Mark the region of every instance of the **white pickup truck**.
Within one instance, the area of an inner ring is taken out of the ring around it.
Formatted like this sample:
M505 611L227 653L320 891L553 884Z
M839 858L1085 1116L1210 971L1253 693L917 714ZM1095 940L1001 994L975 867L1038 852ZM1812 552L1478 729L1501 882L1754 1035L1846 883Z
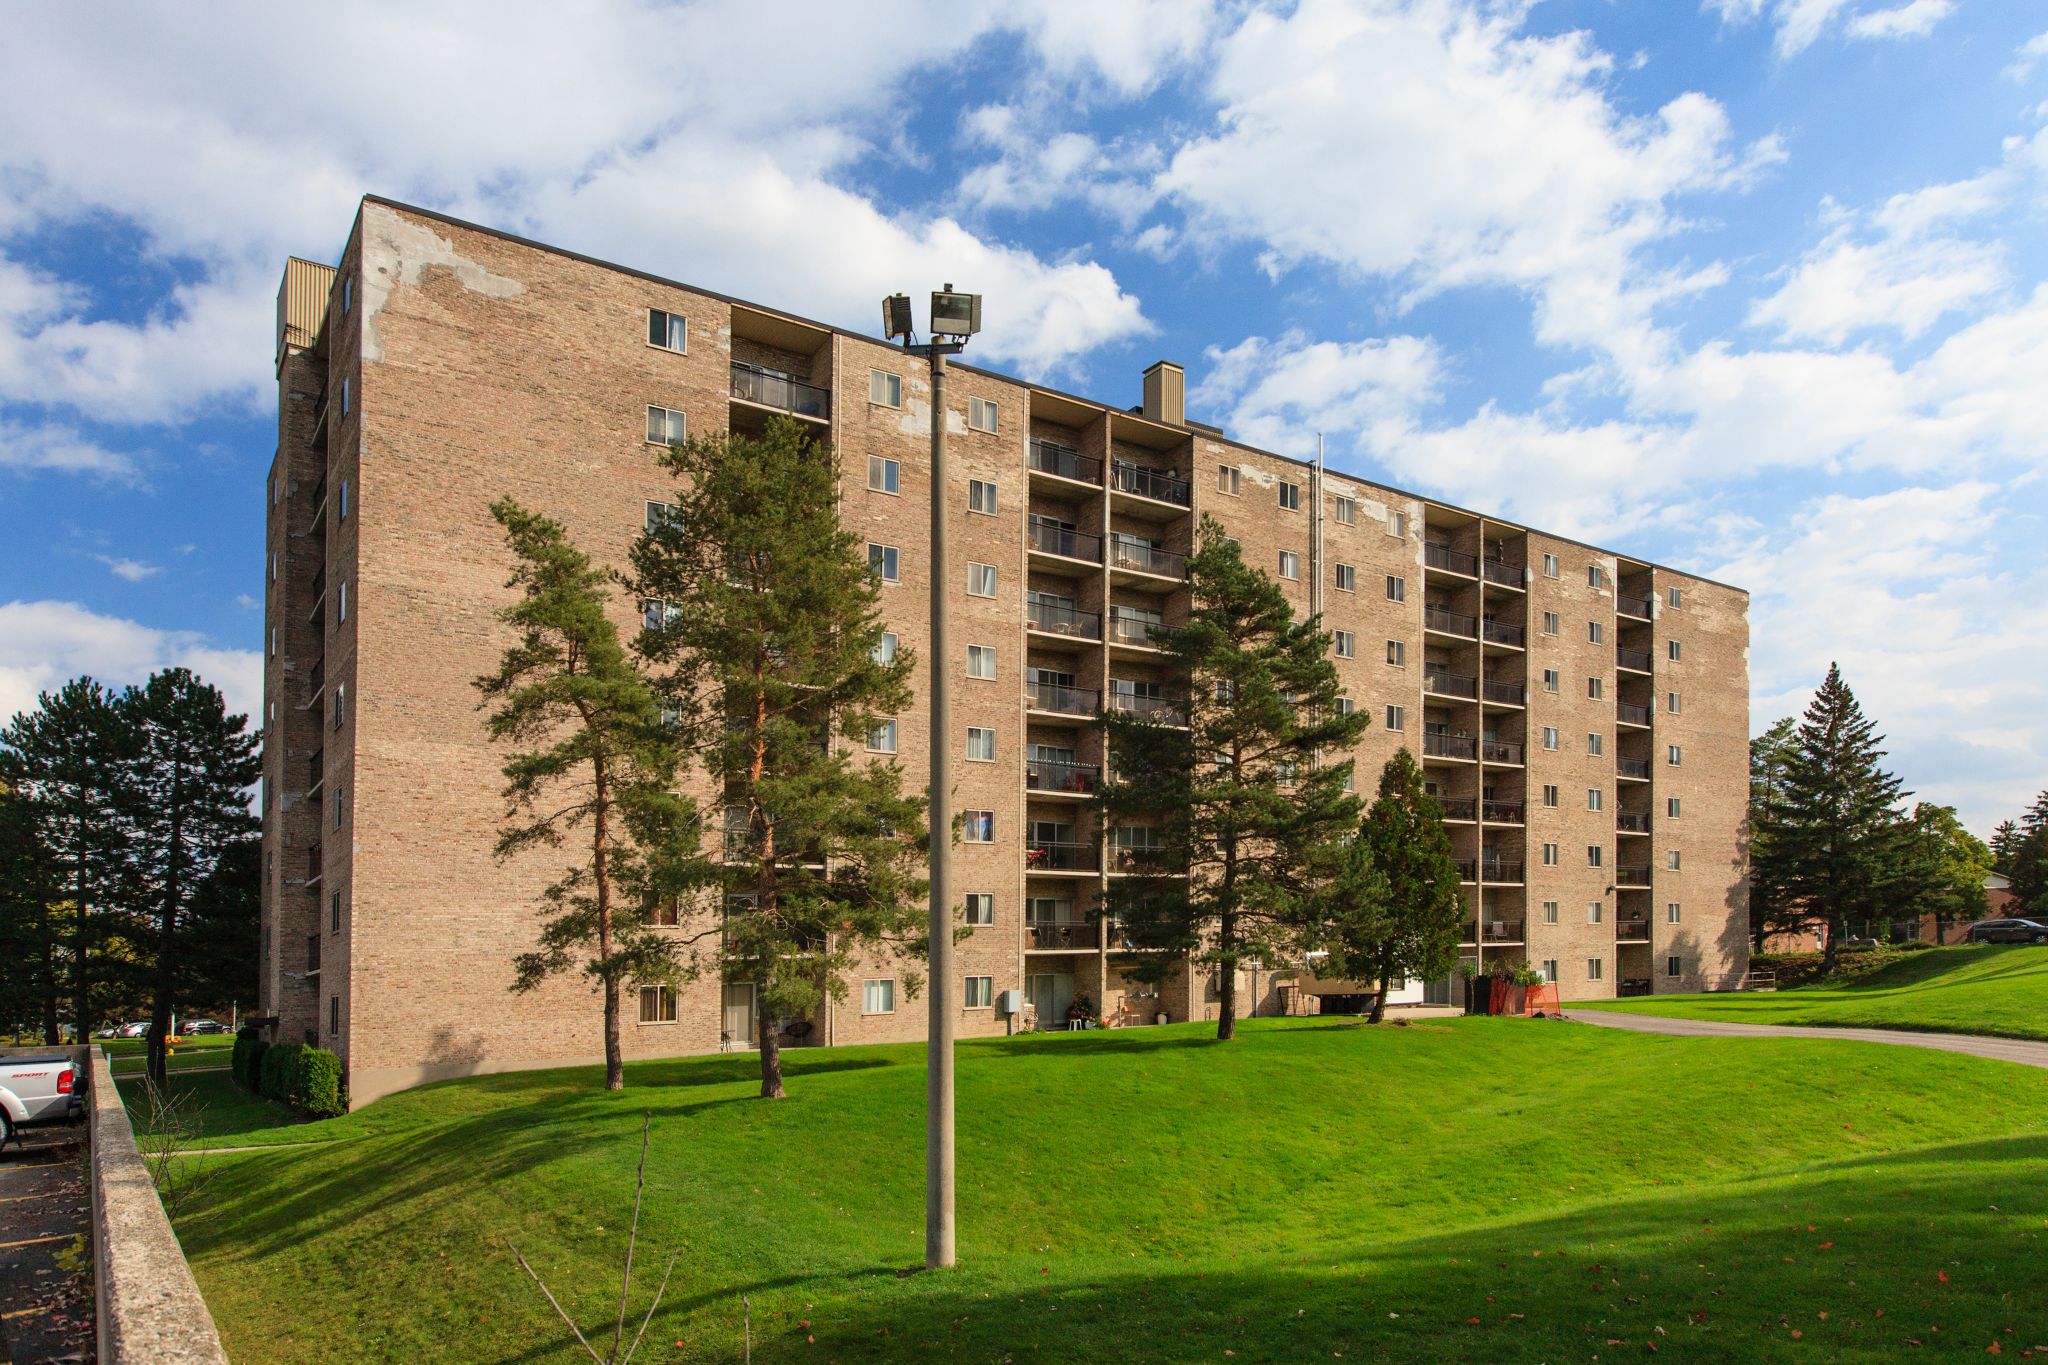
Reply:
M80 1115L84 1107L83 1086L79 1083L80 1067L71 1057L60 1054L0 1057L0 1149L15 1138L18 1128L31 1124L62 1121Z

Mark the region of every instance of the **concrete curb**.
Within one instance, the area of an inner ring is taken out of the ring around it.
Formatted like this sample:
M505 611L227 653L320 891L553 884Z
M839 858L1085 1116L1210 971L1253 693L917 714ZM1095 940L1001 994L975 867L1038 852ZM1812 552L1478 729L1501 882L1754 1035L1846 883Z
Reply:
M150 1177L104 1054L97 1047L89 1048L92 1072L90 1096L90 1163L98 1348L100 1365L229 1365L218 1333Z

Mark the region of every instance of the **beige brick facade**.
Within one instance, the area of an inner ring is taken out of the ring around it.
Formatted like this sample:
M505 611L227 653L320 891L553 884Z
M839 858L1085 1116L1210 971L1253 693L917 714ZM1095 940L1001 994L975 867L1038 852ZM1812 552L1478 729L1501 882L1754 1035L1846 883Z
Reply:
M838 453L847 526L898 554L883 605L923 696L928 660L929 372L886 344L398 205L366 199L337 270L294 262L300 344L279 346L279 448L268 502L266 644L264 1002L285 1037L312 1037L343 1054L357 1102L436 1076L592 1060L599 1050L598 1000L578 979L511 995L512 958L533 943L536 891L556 869L547 855L497 862L502 753L486 740L472 682L502 654L508 559L487 504L505 493L559 518L599 562L619 563L666 484L647 436L650 405L684 414L690 433L754 429L780 408L809 416ZM1363 794L1397 744L1417 750L1452 811L1459 857L1472 860L1473 954L1557 965L1566 997L1729 984L1745 968L1747 603L1744 593L1245 447L1216 434L955 365L948 380L956 744L954 809L993 812L994 842L959 845L955 886L990 898L992 915L959 945L958 971L1030 1001L1020 1021L987 1006L961 1009L961 1035L996 1033L1085 996L1116 1024L1213 1016L1215 983L1199 968L1156 990L1127 983L1090 914L1117 859L1085 796L1104 760L1096 707L1171 708L1144 624L1185 614L1182 562L1199 515L1213 513L1268 572L1308 611L1318 582L1327 625L1350 637L1339 675L1374 723L1356 753ZM921 1039L927 1005L901 991L902 964L882 961L852 975L845 1000L820 1007L807 1042ZM630 1057L716 1050L738 998L707 978L681 988L675 1022L640 1024L628 999ZM927 729L920 703L896 727L907 788L921 786ZM1289 975L1264 972L1242 990L1264 1012L1306 1008ZM650 308L687 319L681 352L648 343ZM898 979L894 1012L864 1013L862 980ZM993 761L968 758L968 727L994 731ZM870 457L894 461L895 490L870 486ZM994 569L993 596L969 592L970 564ZM993 509L970 495L970 480L993 486ZM970 674L970 646L995 676ZM320 306L301 297L332 279Z

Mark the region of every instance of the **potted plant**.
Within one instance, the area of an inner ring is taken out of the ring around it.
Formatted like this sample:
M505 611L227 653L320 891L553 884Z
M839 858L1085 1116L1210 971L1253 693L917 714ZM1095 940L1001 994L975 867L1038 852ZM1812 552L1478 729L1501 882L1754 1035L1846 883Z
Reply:
M1091 998L1085 994L1074 997L1066 1012L1066 1018L1069 1025L1079 1023L1084 1028L1100 1027L1100 1020L1096 1015Z

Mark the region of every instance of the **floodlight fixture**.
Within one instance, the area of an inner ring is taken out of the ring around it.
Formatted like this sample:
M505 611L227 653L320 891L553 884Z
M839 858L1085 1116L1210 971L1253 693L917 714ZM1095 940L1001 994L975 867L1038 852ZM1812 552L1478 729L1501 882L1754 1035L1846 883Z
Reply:
M981 295L955 292L949 281L942 291L934 291L931 296L931 331L934 336L947 336L963 338L978 333L981 327Z
M901 339L909 343L914 333L911 300L907 294L897 293L886 297L883 301L884 328L886 337L891 340Z

